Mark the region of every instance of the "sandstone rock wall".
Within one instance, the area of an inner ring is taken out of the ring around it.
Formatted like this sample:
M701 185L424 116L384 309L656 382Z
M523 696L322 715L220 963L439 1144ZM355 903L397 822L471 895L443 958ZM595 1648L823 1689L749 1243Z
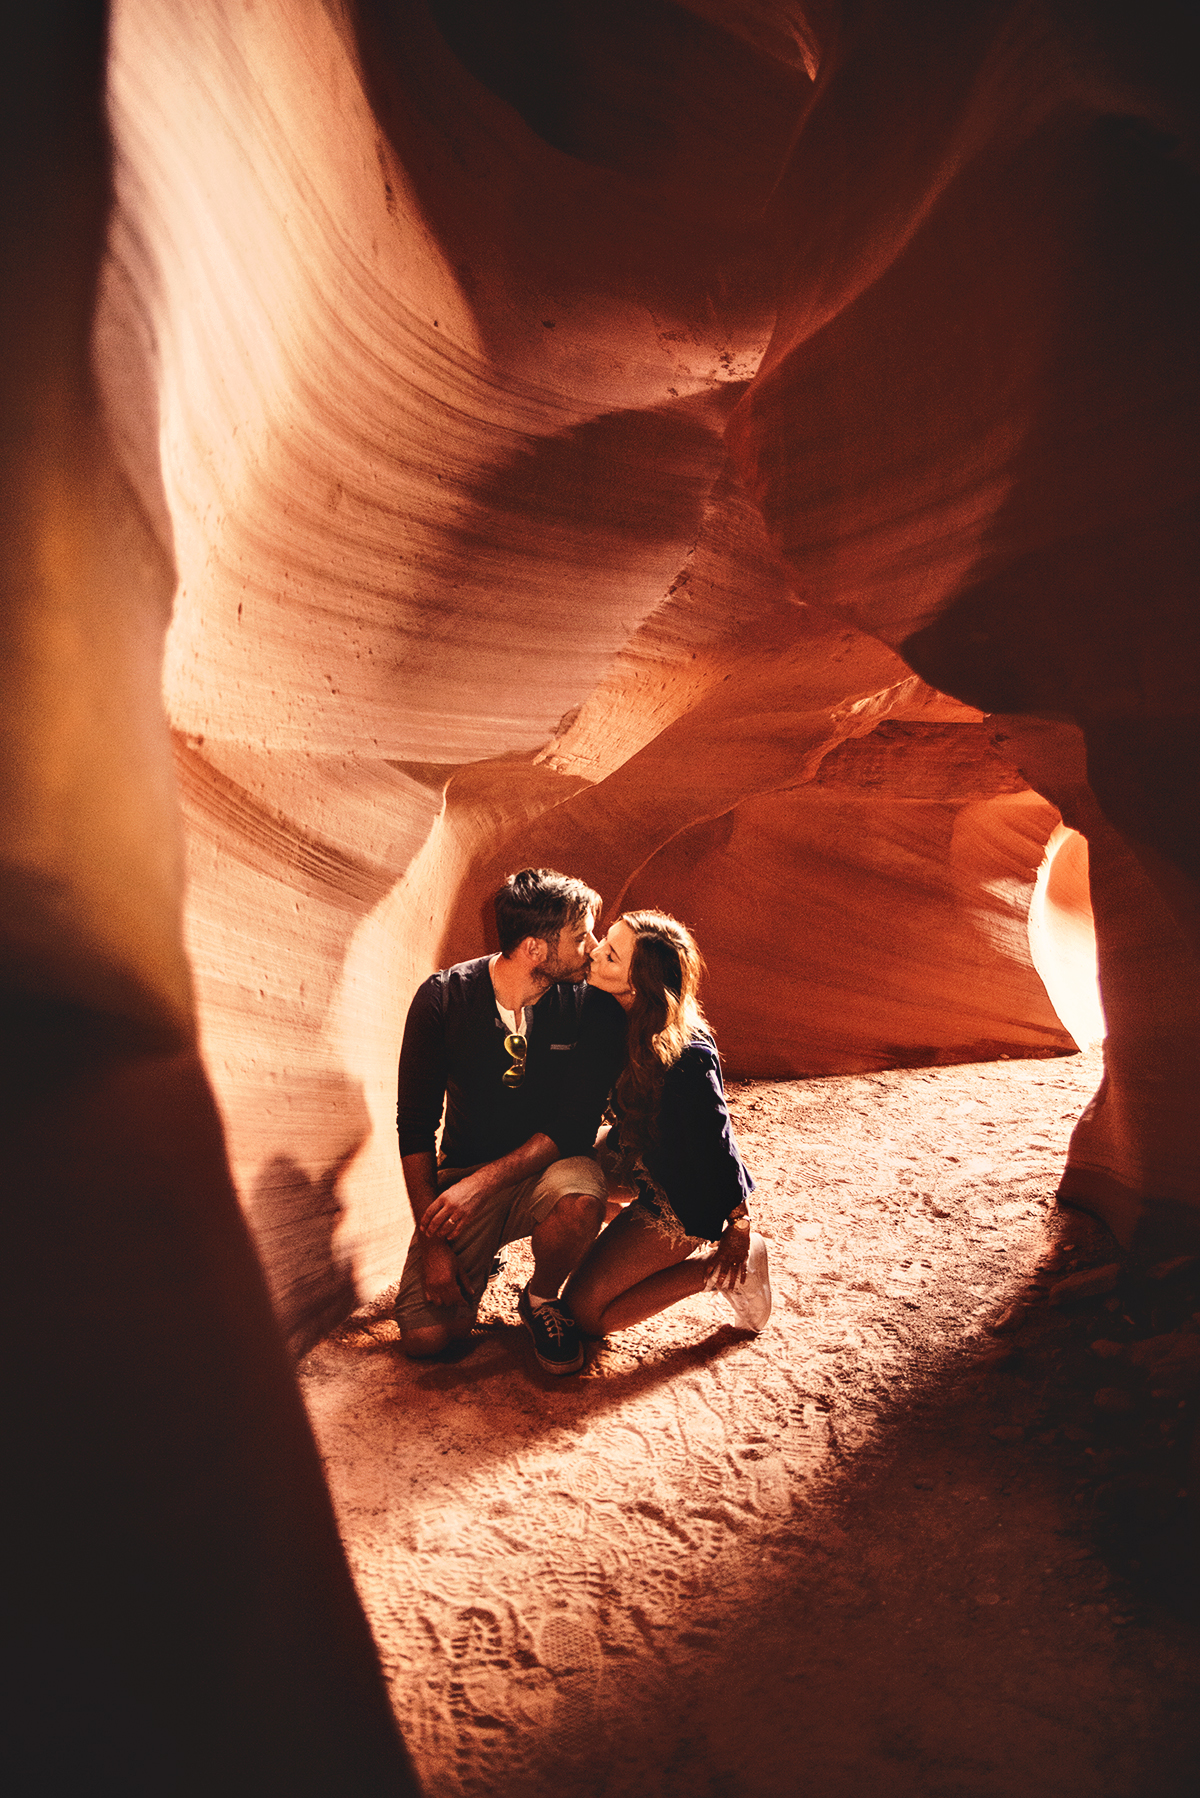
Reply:
M219 1562L300 1492L255 1616L308 1555L316 1609L280 1626L301 1660L310 1634L341 1642L367 1770L395 1756L268 1301L295 1349L396 1274L409 1229L391 1134L395 1059L408 995L431 967L491 945L487 895L514 865L566 864L621 904L664 902L695 923L710 962L712 1018L739 1073L795 1074L1071 1048L1040 981L1091 953L1076 834L1086 840L1108 1042L1106 1083L1076 1132L1062 1192L1153 1247L1195 1240L1196 898L1196 142L1187 9L950 3L469 4L467 0L121 0L102 8L53 0L6 57L6 465L4 965L25 1304L54 1289L70 1322L48 1372L58 1486L112 1415L108 1518L149 1479L168 1540L201 1467ZM240 1366L255 1370L245 1405L216 1435L197 1424ZM161 1447L147 1470L135 1420L146 1415ZM1025 919L1048 841L1031 945Z
M6 19L0 65L3 179L3 554L2 965L6 1438L12 1469L5 1576L14 1645L4 1755L7 1790L202 1794L233 1788L328 1794L345 1778L391 1792L415 1789L340 1543L314 1445L229 1167L212 1091L198 1053L192 985L181 925L183 847L160 677L174 586L169 519L158 471L153 258L130 210L110 216L104 8L51 1Z
M1195 1178L1183 1165L1185 1094L1196 1074L1197 955L1196 348L1187 320L1196 307L1197 151L1194 90L1180 63L1194 48L1195 24L1183 10L923 7L919 14L871 4L844 10L828 31L814 98L772 206L787 267L773 344L728 433L736 460L799 592L890 644L930 683L990 713L1015 765L1091 842L1091 880L1099 927L1100 977L1111 1034L1104 1098L1075 1139L1062 1194L1099 1211L1127 1243L1140 1228L1174 1235L1196 1204ZM1131 907L1156 969L1169 971L1170 997L1135 980ZM864 120L904 153L878 158L863 150Z
M1190 660L1129 675L1131 537L1155 536L1136 604L1158 608L1157 642L1179 634L1185 384L1166 388L1180 278L1162 229L1187 198L1161 136L1174 95L1114 77L1111 53L1056 14L930 10L904 27L870 10L701 12L567 8L560 17L458 5L153 9L125 0L114 16L111 104L118 155L114 256L153 348L160 438L141 383L121 436L145 471L180 569L164 672L190 853L187 933L204 1043L240 1191L295 1346L393 1275L409 1229L390 1131L394 1061L408 995L429 967L491 944L487 891L521 861L565 862L594 880L611 906L659 893L704 931L714 1023L738 1072L809 1072L1071 1047L1032 971L1022 919L1061 790L1011 812L1025 780L993 740L1008 713L1085 719L1093 746L1137 727L1139 681L1159 734ZM753 975L734 875L760 855L754 934L784 955L783 983ZM1107 198L1134 183L1154 190L1162 220L1130 246ZM1112 1149L1105 1211L1128 1235L1148 1194ZM1020 870L969 824L985 804L1021 819ZM901 163L868 153L873 132L911 146ZM1152 250L1156 278L1130 283L1124 261ZM1119 472L1133 453L1145 462L1139 498ZM910 955L887 920L902 914L922 952ZM1081 623L1099 579L1104 617Z
M975 772L955 786L952 721L979 727L980 712L929 692L891 648L799 594L724 457L724 424L761 359L771 324L778 228L763 223L769 197L813 88L806 66L664 8L648 14L650 83L635 47L589 74L604 27L584 8L555 68L577 86L547 125L547 89L522 85L475 18L425 9L215 8L180 21L129 2L115 16L113 89L120 190L157 279L144 284L160 366L163 463L180 576L165 671L190 847L188 931L205 1051L221 1104L236 1176L289 1331L303 1345L348 1301L392 1278L409 1229L390 1131L395 1056L408 994L430 966L490 944L486 893L510 866L537 859L577 866L616 904L666 844L815 774L827 752L891 716L947 725L939 800L980 799ZM736 1067L761 1072L748 1044L771 1039L771 1072L1070 1047L1031 974L1021 931L978 931L947 865L937 877L938 999L914 1001L902 956L891 960L897 1014L838 1018L847 930L822 965L794 965L787 1012L763 1035L748 986L719 973L738 961L720 896L672 878L672 902L708 926L714 1017ZM827 906L864 888L798 824L777 853L808 865ZM795 933L807 895L776 872L757 899L766 937ZM946 861L948 811L918 854ZM813 1009L829 1015L813 1056ZM636 118L621 83L638 76Z

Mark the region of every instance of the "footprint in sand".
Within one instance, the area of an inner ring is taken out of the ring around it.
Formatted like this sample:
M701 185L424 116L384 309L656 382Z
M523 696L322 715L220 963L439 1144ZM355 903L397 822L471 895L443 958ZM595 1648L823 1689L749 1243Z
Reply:
M603 1663L599 1639L586 1620L564 1614L551 1615L541 1630L538 1653L543 1666L555 1677L555 1708L548 1728L560 1753L573 1757L594 1754L600 1683Z
M506 1700L512 1680L512 1662L507 1649L502 1621L490 1608L474 1604L459 1611L451 1641L453 1671L449 1688L449 1708L460 1724L488 1729L503 1727Z

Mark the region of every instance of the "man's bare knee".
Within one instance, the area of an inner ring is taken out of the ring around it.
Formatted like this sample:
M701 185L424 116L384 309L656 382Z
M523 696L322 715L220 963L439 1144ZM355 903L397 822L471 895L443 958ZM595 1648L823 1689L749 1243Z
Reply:
M544 1221L548 1222L552 1219L567 1227L598 1227L605 1210L605 1199L589 1193L568 1193L561 1196Z
M454 1327L442 1325L425 1325L406 1330L401 1326L401 1347L406 1356L415 1359L429 1358L442 1352L454 1343L470 1333L469 1327Z

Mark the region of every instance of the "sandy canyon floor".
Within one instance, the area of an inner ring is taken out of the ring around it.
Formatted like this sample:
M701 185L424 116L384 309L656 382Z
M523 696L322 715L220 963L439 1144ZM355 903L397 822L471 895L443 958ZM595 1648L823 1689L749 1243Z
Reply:
M736 1332L723 1299L705 1294L599 1348L582 1378L557 1381L540 1373L514 1309L528 1266L521 1244L491 1286L468 1354L422 1367L403 1360L385 1303L365 1310L307 1357L301 1376L348 1549L405 1735L428 1793L440 1798L556 1792L575 1798L860 1798L1172 1798L1196 1790L1200 1733L1190 1418L1200 1393L1196 1266L1123 1273L1101 1291L1050 1301L1052 1284L1117 1257L1104 1230L1051 1204L1069 1133L1100 1077L1099 1051L1083 1056L731 1088L731 1110L758 1187L754 1217L770 1244L776 1311L759 1338Z

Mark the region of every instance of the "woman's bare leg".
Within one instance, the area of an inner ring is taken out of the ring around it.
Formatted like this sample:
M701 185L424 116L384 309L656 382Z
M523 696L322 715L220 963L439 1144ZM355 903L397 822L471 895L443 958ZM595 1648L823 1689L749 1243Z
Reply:
M562 1297L584 1334L597 1337L628 1328L664 1310L681 1299L702 1290L713 1258L686 1259L697 1245L697 1238L671 1239L661 1231L640 1207L631 1207L620 1213L595 1241L567 1285Z

